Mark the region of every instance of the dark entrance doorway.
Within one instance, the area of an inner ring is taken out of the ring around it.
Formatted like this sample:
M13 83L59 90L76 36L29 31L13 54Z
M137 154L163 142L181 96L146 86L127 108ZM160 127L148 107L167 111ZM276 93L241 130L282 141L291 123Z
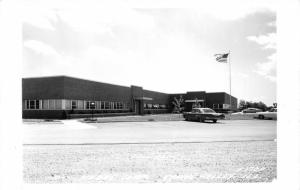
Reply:
M141 115L143 114L143 106L142 108L143 105L141 100L135 100L135 113Z

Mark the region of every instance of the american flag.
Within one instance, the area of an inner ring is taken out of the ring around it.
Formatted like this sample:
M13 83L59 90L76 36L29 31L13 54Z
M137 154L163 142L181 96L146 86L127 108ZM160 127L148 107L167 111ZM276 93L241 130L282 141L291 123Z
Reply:
M227 63L229 53L224 53L226 54L215 54L216 60L216 61L220 62L224 62Z

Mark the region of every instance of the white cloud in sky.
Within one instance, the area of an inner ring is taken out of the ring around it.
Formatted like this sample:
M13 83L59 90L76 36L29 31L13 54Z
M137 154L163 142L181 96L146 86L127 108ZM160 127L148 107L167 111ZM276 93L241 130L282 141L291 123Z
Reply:
M277 64L276 57L276 52L269 56L267 61L265 62L259 62L255 64L255 68L254 72L260 75L273 82L276 82L276 62ZM249 36L248 35L247 40L255 42L259 45L264 49L267 49L276 50L276 33L269 33L265 35L253 36Z
M218 0L202 1L196 1L188 0L184 1L168 0L158 2L150 1L138 1L130 0L125 2L116 0L114 1L87 1L83 0L69 1L61 1L59 0L45 1L28 0L24 2L23 17L24 22L28 22L34 25L47 29L54 29L49 22L49 19L55 19L55 11L59 11L63 10L64 18L72 25L79 29L86 29L96 27L97 19L101 22L109 23L113 22L136 25L138 19L141 27L150 25L148 21L146 25L142 23L146 21L145 15L138 14L130 9L135 8L191 8L197 10L197 14L207 14L222 20L233 20L242 18L250 14L260 11L265 11L267 10L275 12L277 4L275 0L253 0L249 1L231 0L222 1ZM151 18L147 20L151 22Z
M25 41L23 45L24 45L25 48L28 48L37 53L42 54L47 56L51 55L49 56L59 56L58 52L53 48L47 44L44 43L40 41L34 40L29 40Z
M275 53L268 57L268 61L263 63L256 63L256 68L254 72L262 76L263 76L273 82L277 81L276 80L276 55Z
M270 11L275 12L277 8L275 7L277 6L275 1L269 0L261 0L263 1L255 0L250 1L232 0L221 1L217 0L211 0L207 2L205 2L204 6L197 6L196 10L200 10L199 13L203 13L214 16L216 18L222 20L234 20L243 18L248 15L256 12L269 10Z
M277 23L276 25L276 21L272 21L274 22L270 22L269 21L268 26L272 27L276 27Z
M119 7L112 8L92 6L87 8L77 7L66 9L62 9L57 11L62 19L78 32L103 34L104 33L111 33L111 26L125 26L129 28L134 28L136 32L145 32L151 30L154 25L154 21L153 18L147 15L141 14L134 10L126 7L119 8ZM77 14L80 12L84 12L84 14Z
M266 35L253 36L249 36L246 38L250 41L253 41L260 45L265 49L276 49L276 34L274 33L270 33Z
M51 23L50 20L56 21L56 17L54 9L45 8L41 7L32 7L30 6L23 9L22 10L22 18L23 22L27 23L39 28L49 30L55 30L55 29Z

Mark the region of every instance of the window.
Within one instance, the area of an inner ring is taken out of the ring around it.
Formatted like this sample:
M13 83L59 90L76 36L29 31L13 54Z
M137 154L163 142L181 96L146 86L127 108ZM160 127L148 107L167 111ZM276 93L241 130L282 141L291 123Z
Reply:
M77 101L76 100L72 100L71 103L71 107L72 111L73 109L77 109Z
M25 100L25 109L29 109L30 105L29 107L29 100Z
M100 101L96 101L96 108L97 110L101 109L101 102Z
M96 107L96 105L94 101L86 101L86 109L95 109Z
M49 100L43 100L42 103L42 109L46 109L45 110L49 109Z
M159 105L160 109L166 109L166 105Z
M80 110L84 109L84 101L82 100L77 100L77 109L82 109Z
M56 99L55 102L55 109L60 109L58 110L62 109L62 100L60 100Z
M90 109L95 109L96 107L96 105L94 101L90 101Z
M101 102L101 109L105 109L105 102Z
M29 103L29 109L35 109L35 101L34 100L30 100Z
M215 111L209 108L204 108L201 110L205 113L215 113Z
M24 108L29 109L40 109L41 108L40 104L40 100L25 100L26 107Z
M110 109L110 105L109 102L104 102L105 104L105 109Z
M87 101L85 103L85 109L89 109L90 107L90 103L91 102Z
M62 108L68 110L72 109L71 108L71 102L73 101L69 100L63 100L63 103Z
M49 109L53 110L54 108L55 110L55 100L49 100Z

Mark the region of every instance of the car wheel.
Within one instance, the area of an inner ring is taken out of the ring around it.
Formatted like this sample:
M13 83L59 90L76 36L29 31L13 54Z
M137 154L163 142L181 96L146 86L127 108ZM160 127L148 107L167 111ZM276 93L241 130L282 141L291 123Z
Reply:
M214 119L212 120L214 124L215 123L217 122L217 119Z
M264 119L264 116L263 115L259 115L258 119L259 118L260 119Z

